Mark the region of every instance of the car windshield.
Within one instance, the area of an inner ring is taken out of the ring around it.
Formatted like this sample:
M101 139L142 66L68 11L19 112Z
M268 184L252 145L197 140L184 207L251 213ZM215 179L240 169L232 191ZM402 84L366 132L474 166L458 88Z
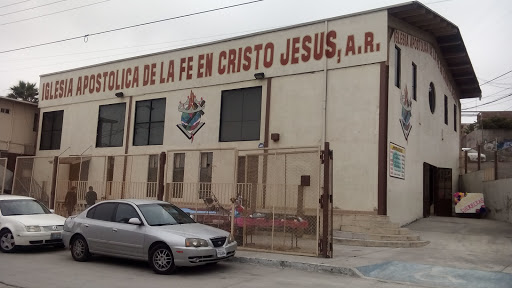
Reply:
M30 199L19 199L15 200L6 200L0 201L0 211L3 216L25 215L44 214L51 214L51 212L40 202L36 200Z
M181 224L196 223L193 219L180 209L172 204L164 203L156 203L154 204L143 204L138 206L142 213L144 217L150 226L159 226Z

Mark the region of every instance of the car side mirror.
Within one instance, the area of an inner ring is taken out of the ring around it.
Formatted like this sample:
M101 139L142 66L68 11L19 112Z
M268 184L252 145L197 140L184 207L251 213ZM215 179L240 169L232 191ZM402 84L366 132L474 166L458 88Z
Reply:
M53 214L55 214L55 210L53 209L49 209L49 211Z
M141 225L143 223L139 220L141 219L135 218L130 218L128 221L129 224L137 225Z

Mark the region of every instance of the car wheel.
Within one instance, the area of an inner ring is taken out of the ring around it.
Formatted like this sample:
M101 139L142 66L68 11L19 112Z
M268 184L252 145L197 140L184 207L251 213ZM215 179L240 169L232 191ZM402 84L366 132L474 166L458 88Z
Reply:
M155 273L160 274L171 274L175 269L175 265L173 256L172 252L168 246L163 244L159 244L152 248L149 254L149 262L151 267Z
M82 236L77 236L72 240L71 247L71 252L73 259L80 262L84 262L88 260L90 258L91 254L90 254L87 242Z
M16 249L14 237L11 231L7 229L0 231L0 251L7 253L15 252Z

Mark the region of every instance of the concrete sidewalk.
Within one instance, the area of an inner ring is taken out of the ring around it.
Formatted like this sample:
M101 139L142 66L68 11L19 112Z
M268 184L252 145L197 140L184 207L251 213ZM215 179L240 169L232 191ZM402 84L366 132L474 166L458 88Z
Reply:
M239 250L234 261L311 271L327 272L358 277L371 277L386 280L409 283L414 283L434 287L453 287L463 285L460 281L469 282L465 287L512 287L512 224L484 219L475 219L448 217L432 217L423 219L406 226L420 234L422 240L430 241L429 245L419 248L383 248L334 245L334 257L329 259L248 251ZM483 274L479 277L486 286L477 286L474 280L469 281L467 276L475 273L480 270ZM408 269L408 275L416 275L415 279L408 279L405 274L401 276L395 276ZM446 283L440 283L441 279L446 278ZM498 281L491 286L489 281ZM505 281L507 286L500 286Z

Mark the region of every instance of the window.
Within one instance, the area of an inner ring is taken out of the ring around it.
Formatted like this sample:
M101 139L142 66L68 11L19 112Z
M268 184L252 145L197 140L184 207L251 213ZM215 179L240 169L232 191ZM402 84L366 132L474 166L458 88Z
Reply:
M95 207L95 210L90 216L88 212L87 217L89 217L93 219L105 221L112 221L113 212L117 204L118 203L104 203L106 204L101 204Z
M60 149L61 139L62 134L63 116L63 110L59 110L61 111L45 112L43 114L43 118L41 135L40 146L40 150L56 150Z
M175 153L174 155L173 170L172 197L175 198L182 198L183 196L183 191L184 171L185 157L185 153Z
M444 96L444 121L447 126L448 124L448 98L445 94Z
M0 113L10 114L10 109L8 108L0 108Z
M457 107L454 103L453 108L453 119L454 131L457 131Z
M220 137L221 142L260 140L261 99L262 89L261 86L241 89L222 91L221 110Z
M36 113L34 114L33 123L33 132L37 132L38 131L39 115L40 114Z
M133 144L134 146L153 145L162 145L163 141L164 127L166 98L161 98L159 99L155 99L136 102L135 122Z
M401 50L396 45L395 48L395 86L399 88L400 88L401 84Z
M433 83L431 82L429 86L429 104L431 113L434 114L435 110L435 88Z
M137 218L140 220L139 214L137 212L131 205L125 204L121 204L121 202L118 206L115 217L115 222L124 223L128 223L129 219L133 218Z
M212 169L213 153L211 152L203 152L200 156L200 176L199 198L204 199L211 196Z
M412 96L413 100L417 101L417 67L415 63L413 61L412 66Z
M96 147L119 147L123 146L124 129L125 125L125 117L126 103L119 103L121 104L103 105L99 107L99 111L97 131Z

